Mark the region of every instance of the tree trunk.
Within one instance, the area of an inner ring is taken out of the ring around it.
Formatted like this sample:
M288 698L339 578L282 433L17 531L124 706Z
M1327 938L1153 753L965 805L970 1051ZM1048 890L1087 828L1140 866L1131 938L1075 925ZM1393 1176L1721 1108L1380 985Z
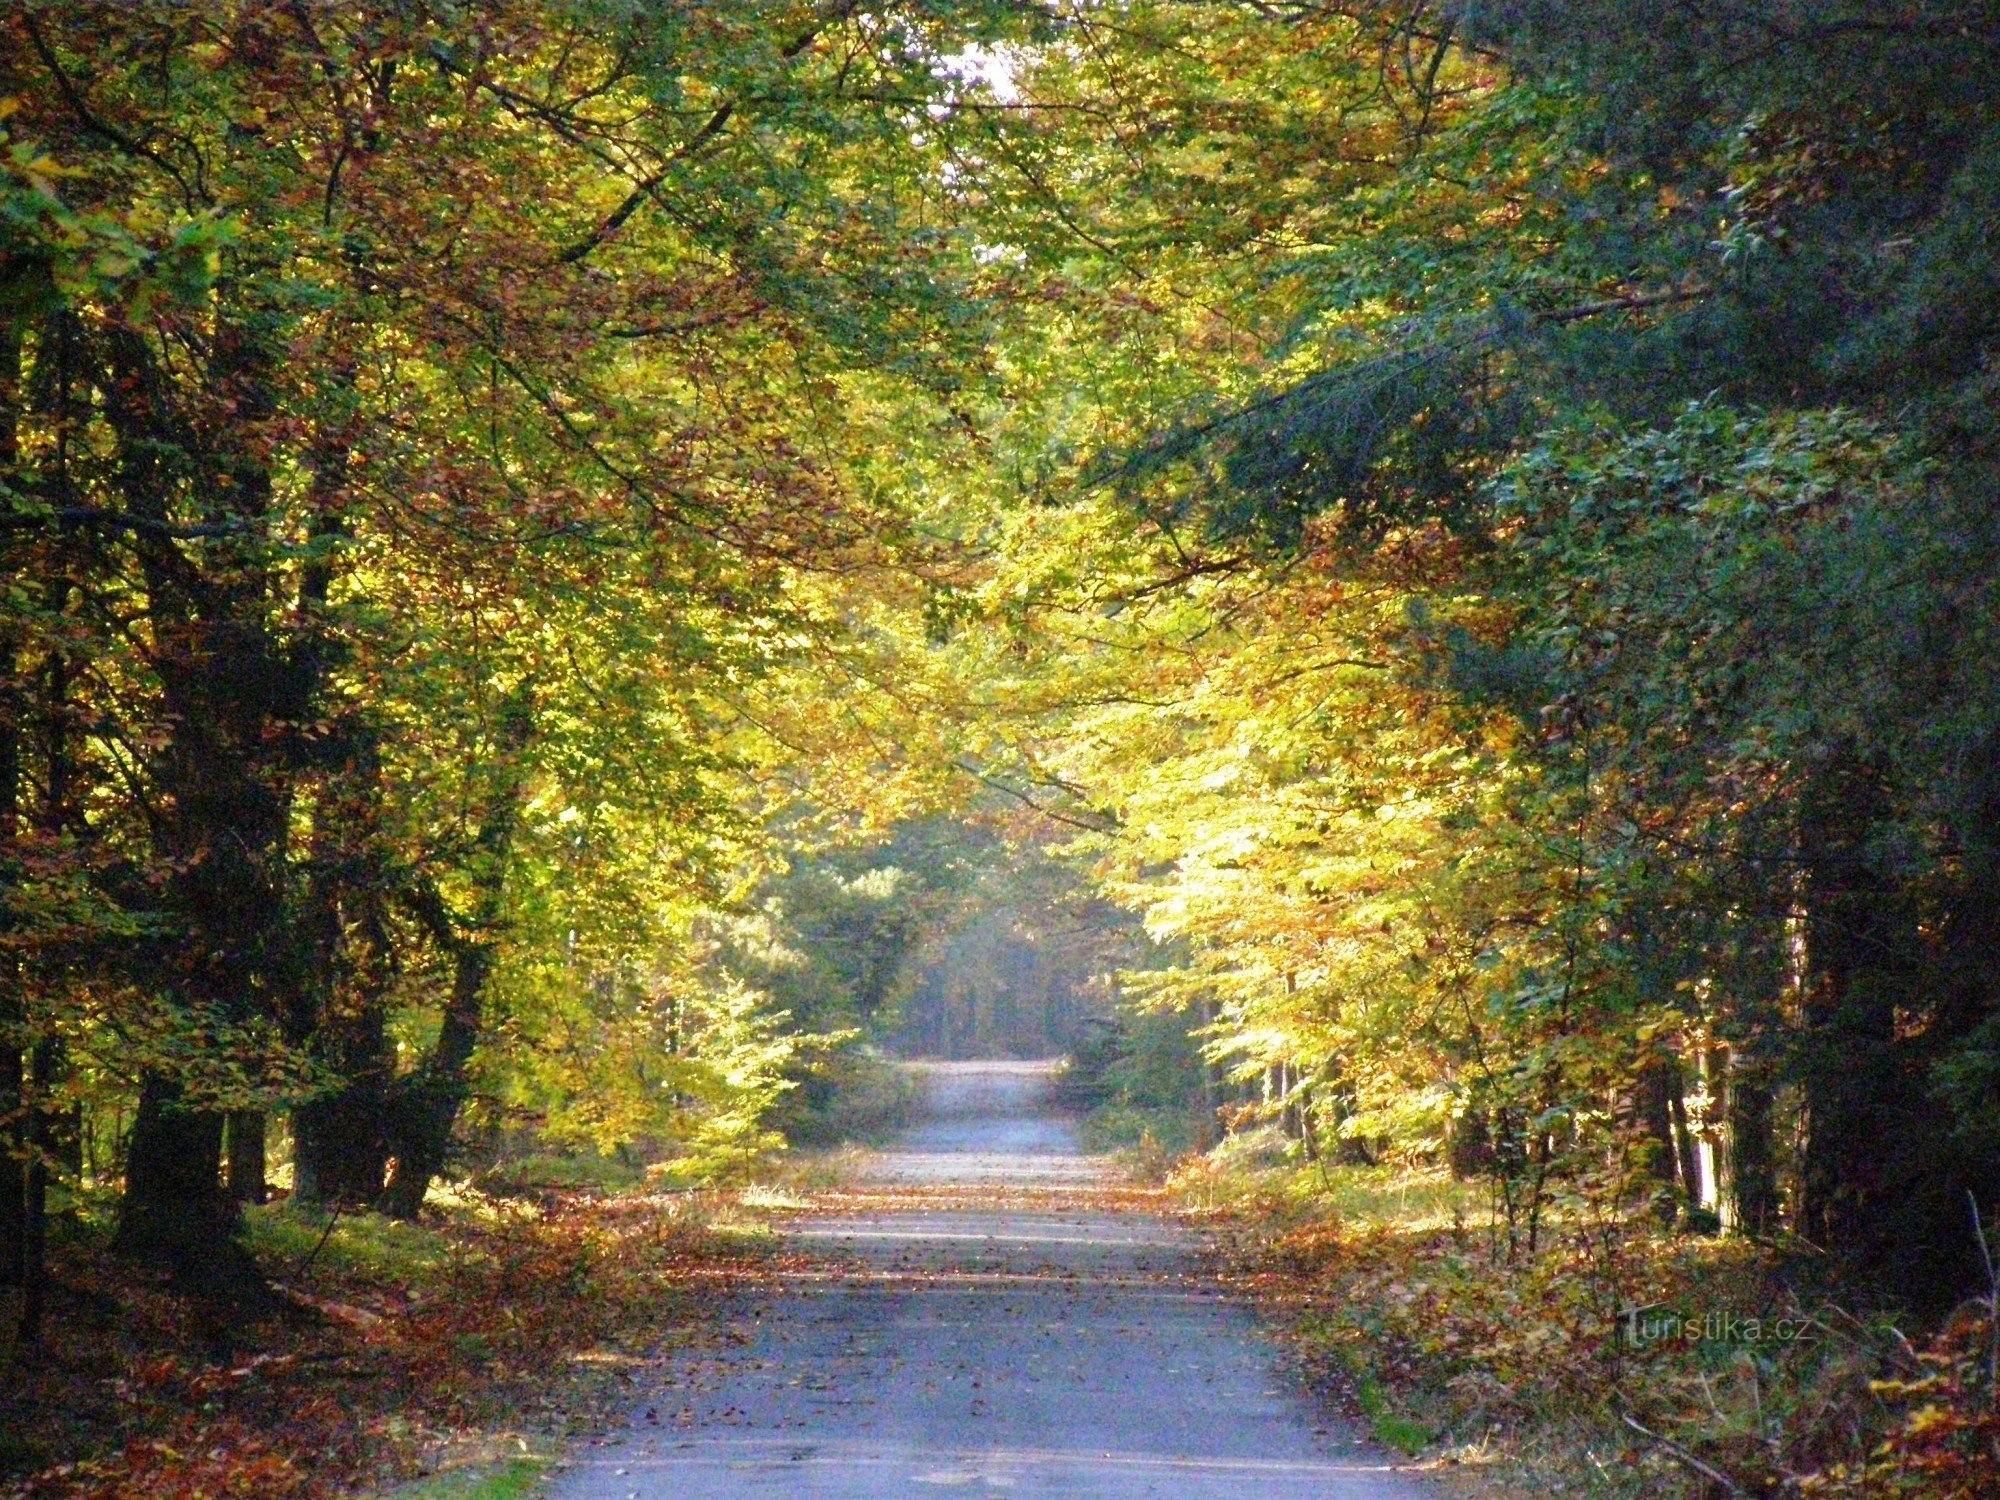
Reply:
M1650 1173L1669 1184L1677 1180L1677 1142L1674 1131L1671 1098L1677 1075L1677 1064L1669 1060L1657 1059L1644 1065L1639 1072L1635 1088L1635 1113L1646 1144L1651 1148L1645 1166Z
M59 1049L53 1039L43 1038L33 1049L26 1147L28 1152L24 1182L19 1279L22 1296L17 1336L23 1344L39 1343L48 1288L46 1238L49 1165L55 1143L53 1125L57 1114L49 1107L59 1068Z
M268 1199L266 1118L262 1110L241 1109L230 1112L227 1123L227 1178L230 1197L239 1204L262 1204Z
M241 542L217 540L195 554L164 535L135 529L131 539L144 578L154 664L171 733L150 765L161 808L155 850L172 864L165 897L182 930L160 950L159 990L181 1014L195 1057L215 1061L203 1015L238 1024L269 1018L286 972L282 957L290 936L283 894L289 813L286 789L297 744L288 732L309 710L268 619L272 569L251 526ZM117 1245L124 1254L171 1270L192 1285L233 1293L239 1310L263 1310L270 1297L249 1257L234 1241L235 1211L220 1182L223 1119L185 1104L180 1082L156 1070L145 1076L130 1145ZM268 463L253 449L235 453L207 446L174 404L171 381L142 334L122 329L105 339L114 378L104 383L105 414L118 440L119 485L133 514L164 521L180 479L162 457L169 452L198 456L210 483L201 498L218 521L254 523L268 516L274 499ZM262 376L271 354L239 327L215 331L209 375L229 393L234 415L253 424L270 412Z
M1643 1170L1661 1185L1653 1189L1658 1216L1663 1226L1671 1226L1678 1213L1672 1189L1678 1178L1679 1152L1671 1101L1677 1078L1677 1063L1657 1058L1640 1068L1634 1091L1634 1111L1644 1150Z
M395 1165L382 1201L387 1212L402 1218L416 1218L431 1181L448 1161L452 1130L468 1089L466 1070L480 1036L488 981L498 958L497 945L512 849L525 783L525 752L534 734L531 689L524 685L503 707L496 729L500 752L496 760L497 782L474 843L475 907L468 920L454 915L435 888L425 883L406 893L411 908L454 962L453 984L433 1051L422 1067L395 1087L388 1121Z
M377 1205L384 1191L389 1151L387 1132L388 1098L381 1069L371 1068L367 1072L347 1075L354 1080L334 1092L299 1106L293 1113L295 1194L301 1201L367 1207Z
M1774 1092L1768 1069L1759 1063L1747 1061L1741 1051L1732 1051L1729 1096L1730 1175L1732 1187L1732 1229L1753 1237L1767 1237L1778 1228L1778 1204Z
M1446 1146L1447 1161L1453 1176L1462 1181L1478 1178L1492 1167L1494 1158L1490 1128L1486 1112L1476 1107L1469 1107L1453 1117L1449 1129Z
M1804 844L1808 870L1806 941L1809 975L1803 1006L1802 1070L1806 1093L1807 1126L1801 1219L1806 1238L1854 1263L1875 1261L1889 1226L1883 1222L1893 1190L1901 1147L1907 1100L1895 1050L1897 985L1888 981L1901 949L1895 899L1885 880L1868 862L1866 839L1884 813L1885 796L1878 773L1851 760L1828 771L1806 804Z
M26 1018L23 992L24 968L20 958L0 951L0 1285L17 1283L20 1278L24 1222L23 1051ZM17 681L18 648L12 640L0 644L0 880L10 885L16 877L24 698ZM6 364L0 361L0 379L6 375ZM18 363L18 346L12 350Z
M127 1155L125 1192L113 1248L123 1255L169 1272L185 1286L235 1298L247 1310L261 1310L266 1294L254 1265L235 1240L236 1210L221 1185L224 1116L184 1105L177 1086L156 1073L144 1079Z
M401 1086L391 1116L395 1167L383 1199L385 1210L398 1218L416 1218L430 1183L448 1162L452 1130L467 1093L466 1068L478 1039L485 988L496 956L489 942L464 942L456 956L453 991L433 1054L424 1067Z
M1674 1162L1683 1197L1690 1208L1702 1207L1704 1195L1699 1153L1686 1107L1684 1077L1680 1064L1676 1061L1671 1065L1667 1078L1667 1100L1674 1146Z

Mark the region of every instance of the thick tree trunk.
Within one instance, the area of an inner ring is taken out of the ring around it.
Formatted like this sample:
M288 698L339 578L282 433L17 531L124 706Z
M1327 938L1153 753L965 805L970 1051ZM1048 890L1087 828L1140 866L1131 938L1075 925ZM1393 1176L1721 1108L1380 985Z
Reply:
M302 1201L367 1207L378 1204L384 1189L389 1155L387 1110L388 1100L381 1070L371 1069L337 1091L300 1106L293 1113L295 1195Z
M268 1296L255 1266L236 1241L237 1214L221 1183L224 1119L220 1113L185 1106L174 1084L157 1074L144 1079L127 1155L125 1191L114 1246L119 1253L171 1273L182 1284L236 1304L239 1311L263 1311Z
M1801 1220L1805 1237L1852 1262L1873 1262L1883 1243L1892 1194L1902 1185L1894 1181L1909 1106L1896 1052L1896 984L1889 982L1904 948L1893 892L1868 860L1866 842L1885 809L1880 777L1866 767L1849 762L1827 773L1806 808L1804 842L1808 873L1806 939L1809 973L1804 1000L1803 1068L1807 1117Z
M163 535L138 529L131 537L144 577L155 664L172 733L151 764L161 808L156 850L173 863L167 900L183 931L161 950L160 994L184 1012L188 1040L205 1052L204 1013L234 1024L272 1017L289 936L282 891L293 739L285 731L308 709L268 617L270 566L251 527L240 544L216 542L194 555ZM129 1256L170 1269L191 1284L232 1295L240 1311L263 1311L269 1296L248 1255L234 1242L235 1211L221 1184L222 1116L186 1106L178 1082L157 1071L145 1077L128 1155L125 1196L116 1243ZM197 462L207 487L200 498L224 522L257 522L269 514L273 492L268 466L258 454L208 448L175 405L170 381L143 335L122 330L106 337L113 378L105 383L105 414L118 438L119 483L133 514L161 521L184 477L164 456ZM228 391L235 416L254 424L270 411L261 376L270 354L242 329L221 328L214 334L210 376Z
M1670 1060L1657 1059L1641 1067L1635 1084L1633 1110L1644 1156L1642 1170L1660 1185L1650 1190L1662 1225L1671 1225L1679 1213L1673 1189L1679 1178L1679 1154L1671 1101L1678 1079L1678 1064Z
M230 1197L239 1204L262 1204L268 1199L266 1119L262 1110L242 1109L230 1112L227 1124L227 1178Z
M1646 1064L1639 1072L1635 1088L1635 1114L1645 1143L1649 1148L1645 1165L1650 1173L1668 1184L1677 1181L1677 1144L1674 1131L1671 1098L1678 1075L1677 1063L1666 1060L1656 1060Z

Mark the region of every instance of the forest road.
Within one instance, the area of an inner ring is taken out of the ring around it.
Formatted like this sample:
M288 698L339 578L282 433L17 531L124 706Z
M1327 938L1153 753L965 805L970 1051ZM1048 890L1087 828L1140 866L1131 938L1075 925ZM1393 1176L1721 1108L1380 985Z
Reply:
M691 1353L672 1365L626 1426L583 1451L554 1488L555 1500L701 1500L761 1496L862 1500L998 1493L1097 1500L1173 1497L1177 1500L1427 1500L1434 1491L1366 1445L1352 1424L1316 1407L1245 1312L1202 1275L1187 1232L1143 1211L1120 1211L1106 1164L1081 1154L1071 1126L1046 1104L1050 1066L1030 1063L918 1064L929 1083L930 1113L823 1210L795 1223L797 1242L828 1263L824 1274L801 1276L744 1308L745 1340Z

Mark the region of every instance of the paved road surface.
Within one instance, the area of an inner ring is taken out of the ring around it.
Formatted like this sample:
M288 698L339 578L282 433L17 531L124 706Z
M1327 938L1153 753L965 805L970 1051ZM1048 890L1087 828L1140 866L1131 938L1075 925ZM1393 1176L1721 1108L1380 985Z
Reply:
M753 1334L741 1345L684 1358L621 1431L594 1445L555 1487L556 1500L709 1500L739 1497L840 1500L991 1494L1090 1500L1276 1500L1431 1500L1430 1491L1358 1441L1350 1426L1310 1405L1242 1311L1201 1279L1183 1231L1151 1215L1107 1211L1089 1195L1106 1184L1103 1165L1080 1154L1070 1127L1042 1104L1048 1069L1037 1064L928 1064L932 1114L871 1166L854 1197L866 1211L801 1221L799 1239L840 1266L834 1276L803 1279L748 1308Z

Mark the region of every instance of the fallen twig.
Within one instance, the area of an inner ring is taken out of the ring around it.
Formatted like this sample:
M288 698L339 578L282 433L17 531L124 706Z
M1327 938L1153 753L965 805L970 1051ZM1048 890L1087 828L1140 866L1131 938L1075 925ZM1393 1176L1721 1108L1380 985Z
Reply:
M1674 1441L1650 1430L1630 1415L1621 1412L1621 1418L1625 1425L1657 1445L1670 1456L1721 1486L1725 1493L1733 1497L1743 1497L1748 1494L1742 1485Z
M329 1219L317 1242L292 1273L293 1279L301 1277L309 1271L327 1242L342 1215L344 1204L335 1201Z
M1976 1196L1969 1188L1967 1192L1977 1244L1988 1280L1987 1312L1989 1325L1989 1400L1995 1409L2000 1409L2000 1271L1990 1250L1984 1230L1983 1216Z

